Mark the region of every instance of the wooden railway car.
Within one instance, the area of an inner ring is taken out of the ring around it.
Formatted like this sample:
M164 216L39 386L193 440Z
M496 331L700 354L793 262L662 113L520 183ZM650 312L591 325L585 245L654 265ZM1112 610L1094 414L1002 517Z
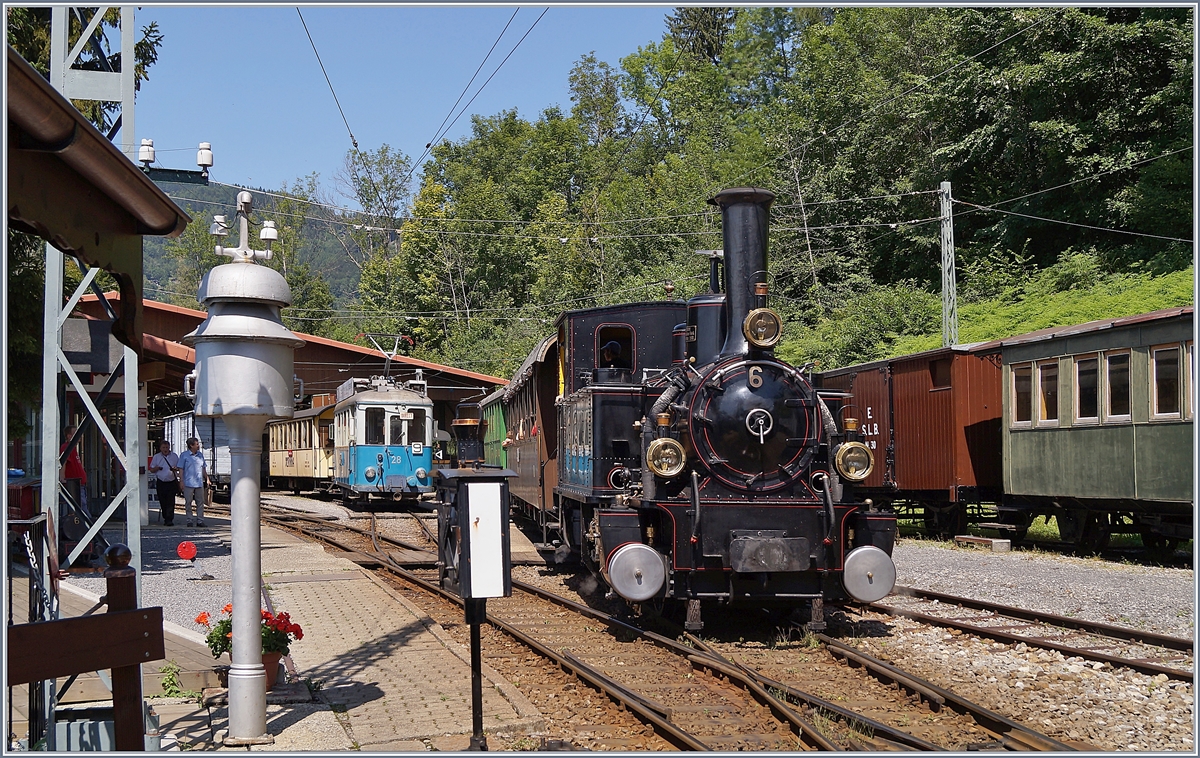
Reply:
M998 521L982 524L1021 539L1037 515L1055 516L1062 541L1090 549L1102 548L1112 533L1139 533L1147 547L1168 547L1192 536L1194 448L1192 438L1194 395L1193 309L1189 307L1041 330L996 341L946 348L823 372L817 377L821 388L853 393L855 409L847 403L841 412L861 419L863 438L881 463L860 486L860 493L892 505L900 514L923 518L929 531L942 536L965 532L972 506L994 505Z
M296 411L292 419L276 420L267 425L269 486L287 489L297 492L314 490L333 492L334 456L334 440L331 429L334 414L333 395L318 395L313 397L312 408Z
M1003 362L1004 414L1002 430L1004 491L1022 530L1036 514L1056 515L1062 540L1093 548L1103 547L1113 532L1140 533L1147 547L1169 546L1192 537L1195 454L1193 443L1194 403L1194 309L1186 307L1033 332L1000 341Z
M1002 406L1000 356L995 342L955 346L823 372L818 377L819 387L852 393L855 407L843 406L843 413L860 419L864 441L876 452L877 467L860 486L861 494L895 505L900 513L924 518L928 529L942 535L965 532L968 504L999 502L1002 484L999 456Z

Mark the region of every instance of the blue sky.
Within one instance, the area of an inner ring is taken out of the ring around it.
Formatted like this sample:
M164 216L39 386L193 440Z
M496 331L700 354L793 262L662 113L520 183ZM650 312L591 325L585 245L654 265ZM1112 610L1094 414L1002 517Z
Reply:
M215 157L212 178L223 182L275 188L315 171L326 190L333 191L333 177L352 144L294 7L143 6L135 17L139 28L155 20L165 37L159 57L137 97L136 138L154 138L159 166L193 169L197 143L211 141ZM301 10L352 131L362 149L377 149L383 142L417 159L517 6L467 7L306 7ZM621 57L662 38L668 7L552 7L446 136L455 140L469 134L471 114L491 115L514 106L524 118L534 119L548 105L571 109L567 77L574 62L590 51L617 68ZM459 107L465 104L547 6L522 6Z

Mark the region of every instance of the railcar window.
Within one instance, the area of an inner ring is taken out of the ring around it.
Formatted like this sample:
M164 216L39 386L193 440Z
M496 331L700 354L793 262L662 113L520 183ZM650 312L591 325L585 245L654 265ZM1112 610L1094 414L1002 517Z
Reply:
M1076 420L1083 421L1096 421L1098 417L1098 358L1087 358L1085 359L1076 359L1076 395L1077 401Z
M1107 396L1107 419L1116 421L1127 420L1130 414L1129 359L1129 353L1106 354L1107 372L1106 380Z
M1180 412L1180 366L1178 346L1153 350L1153 390L1154 416L1178 418Z
M1193 343L1189 341L1186 345L1186 363L1187 373L1185 391L1185 395L1187 399L1187 414L1190 419L1194 416L1194 398L1195 386L1194 382L1195 370L1195 360L1193 348Z
M407 444L420 443L425 444L429 441L426 438L427 425L425 409L411 408L412 418L407 421Z
M1032 416L1032 365L1013 366L1012 370L1013 378L1013 422L1017 424L1030 423Z
M1058 362L1046 363L1038 365L1039 407L1039 423L1057 422L1059 414L1058 397Z
M945 358L929 362L929 367L930 375L933 388L943 388L951 386L951 358Z
M382 408L367 408L365 414L365 444L370 445L381 445L385 444L384 411Z
M388 444L398 446L405 445L403 437L405 420L398 415L394 415L390 417L389 430L389 439Z

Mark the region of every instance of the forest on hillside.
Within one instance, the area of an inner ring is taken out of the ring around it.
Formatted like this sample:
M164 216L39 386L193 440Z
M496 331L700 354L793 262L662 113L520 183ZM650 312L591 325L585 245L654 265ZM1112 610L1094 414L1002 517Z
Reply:
M666 297L664 283L685 298L707 287L707 261L694 251L720 247L720 216L705 200L725 187L753 185L776 192L770 241L771 303L787 321L781 355L827 368L940 344L939 184L951 182L962 341L1192 302L1193 144L1192 8L678 8L665 13L663 36L611 65L585 53L567 75L572 99L527 118L513 110L473 117L470 137L432 145L427 156L406 156L385 145L351 151L338 177L308 176L255 198L257 218L274 218L283 230L276 260L297 294L286 320L294 329L360 342L364 333L408 334L417 357L508 377L563 309ZM196 219L183 237L147 249L148 296L189 305L200 274L216 262L207 232L212 213L230 213L235 187L167 188Z

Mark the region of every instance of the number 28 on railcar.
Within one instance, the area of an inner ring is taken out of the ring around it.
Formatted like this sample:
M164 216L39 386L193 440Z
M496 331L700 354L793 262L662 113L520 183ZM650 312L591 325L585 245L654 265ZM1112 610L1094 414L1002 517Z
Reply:
M504 404L507 465L519 474L510 489L516 505L532 512L549 532L631 604L686 601L689 627L700 628L700 601L737 605L809 607L812 629L823 628L823 602L878 600L892 590L896 572L890 556L895 536L896 517L854 497L853 484L867 476L875 459L848 418L841 427L806 373L773 355L784 325L768 304L766 243L771 192L743 187L721 192L709 202L722 208L725 286L720 293L719 256L712 256L711 291L683 302L638 303L567 312L558 319L558 332L535 349L507 388L485 400L485 415L496 402Z
M390 499L396 501L416 501L422 493L433 492L432 471L432 430L433 404L426 394L426 383L420 378L398 384L388 376L346 380L338 389L334 417L334 480L345 501L367 501L375 499Z

